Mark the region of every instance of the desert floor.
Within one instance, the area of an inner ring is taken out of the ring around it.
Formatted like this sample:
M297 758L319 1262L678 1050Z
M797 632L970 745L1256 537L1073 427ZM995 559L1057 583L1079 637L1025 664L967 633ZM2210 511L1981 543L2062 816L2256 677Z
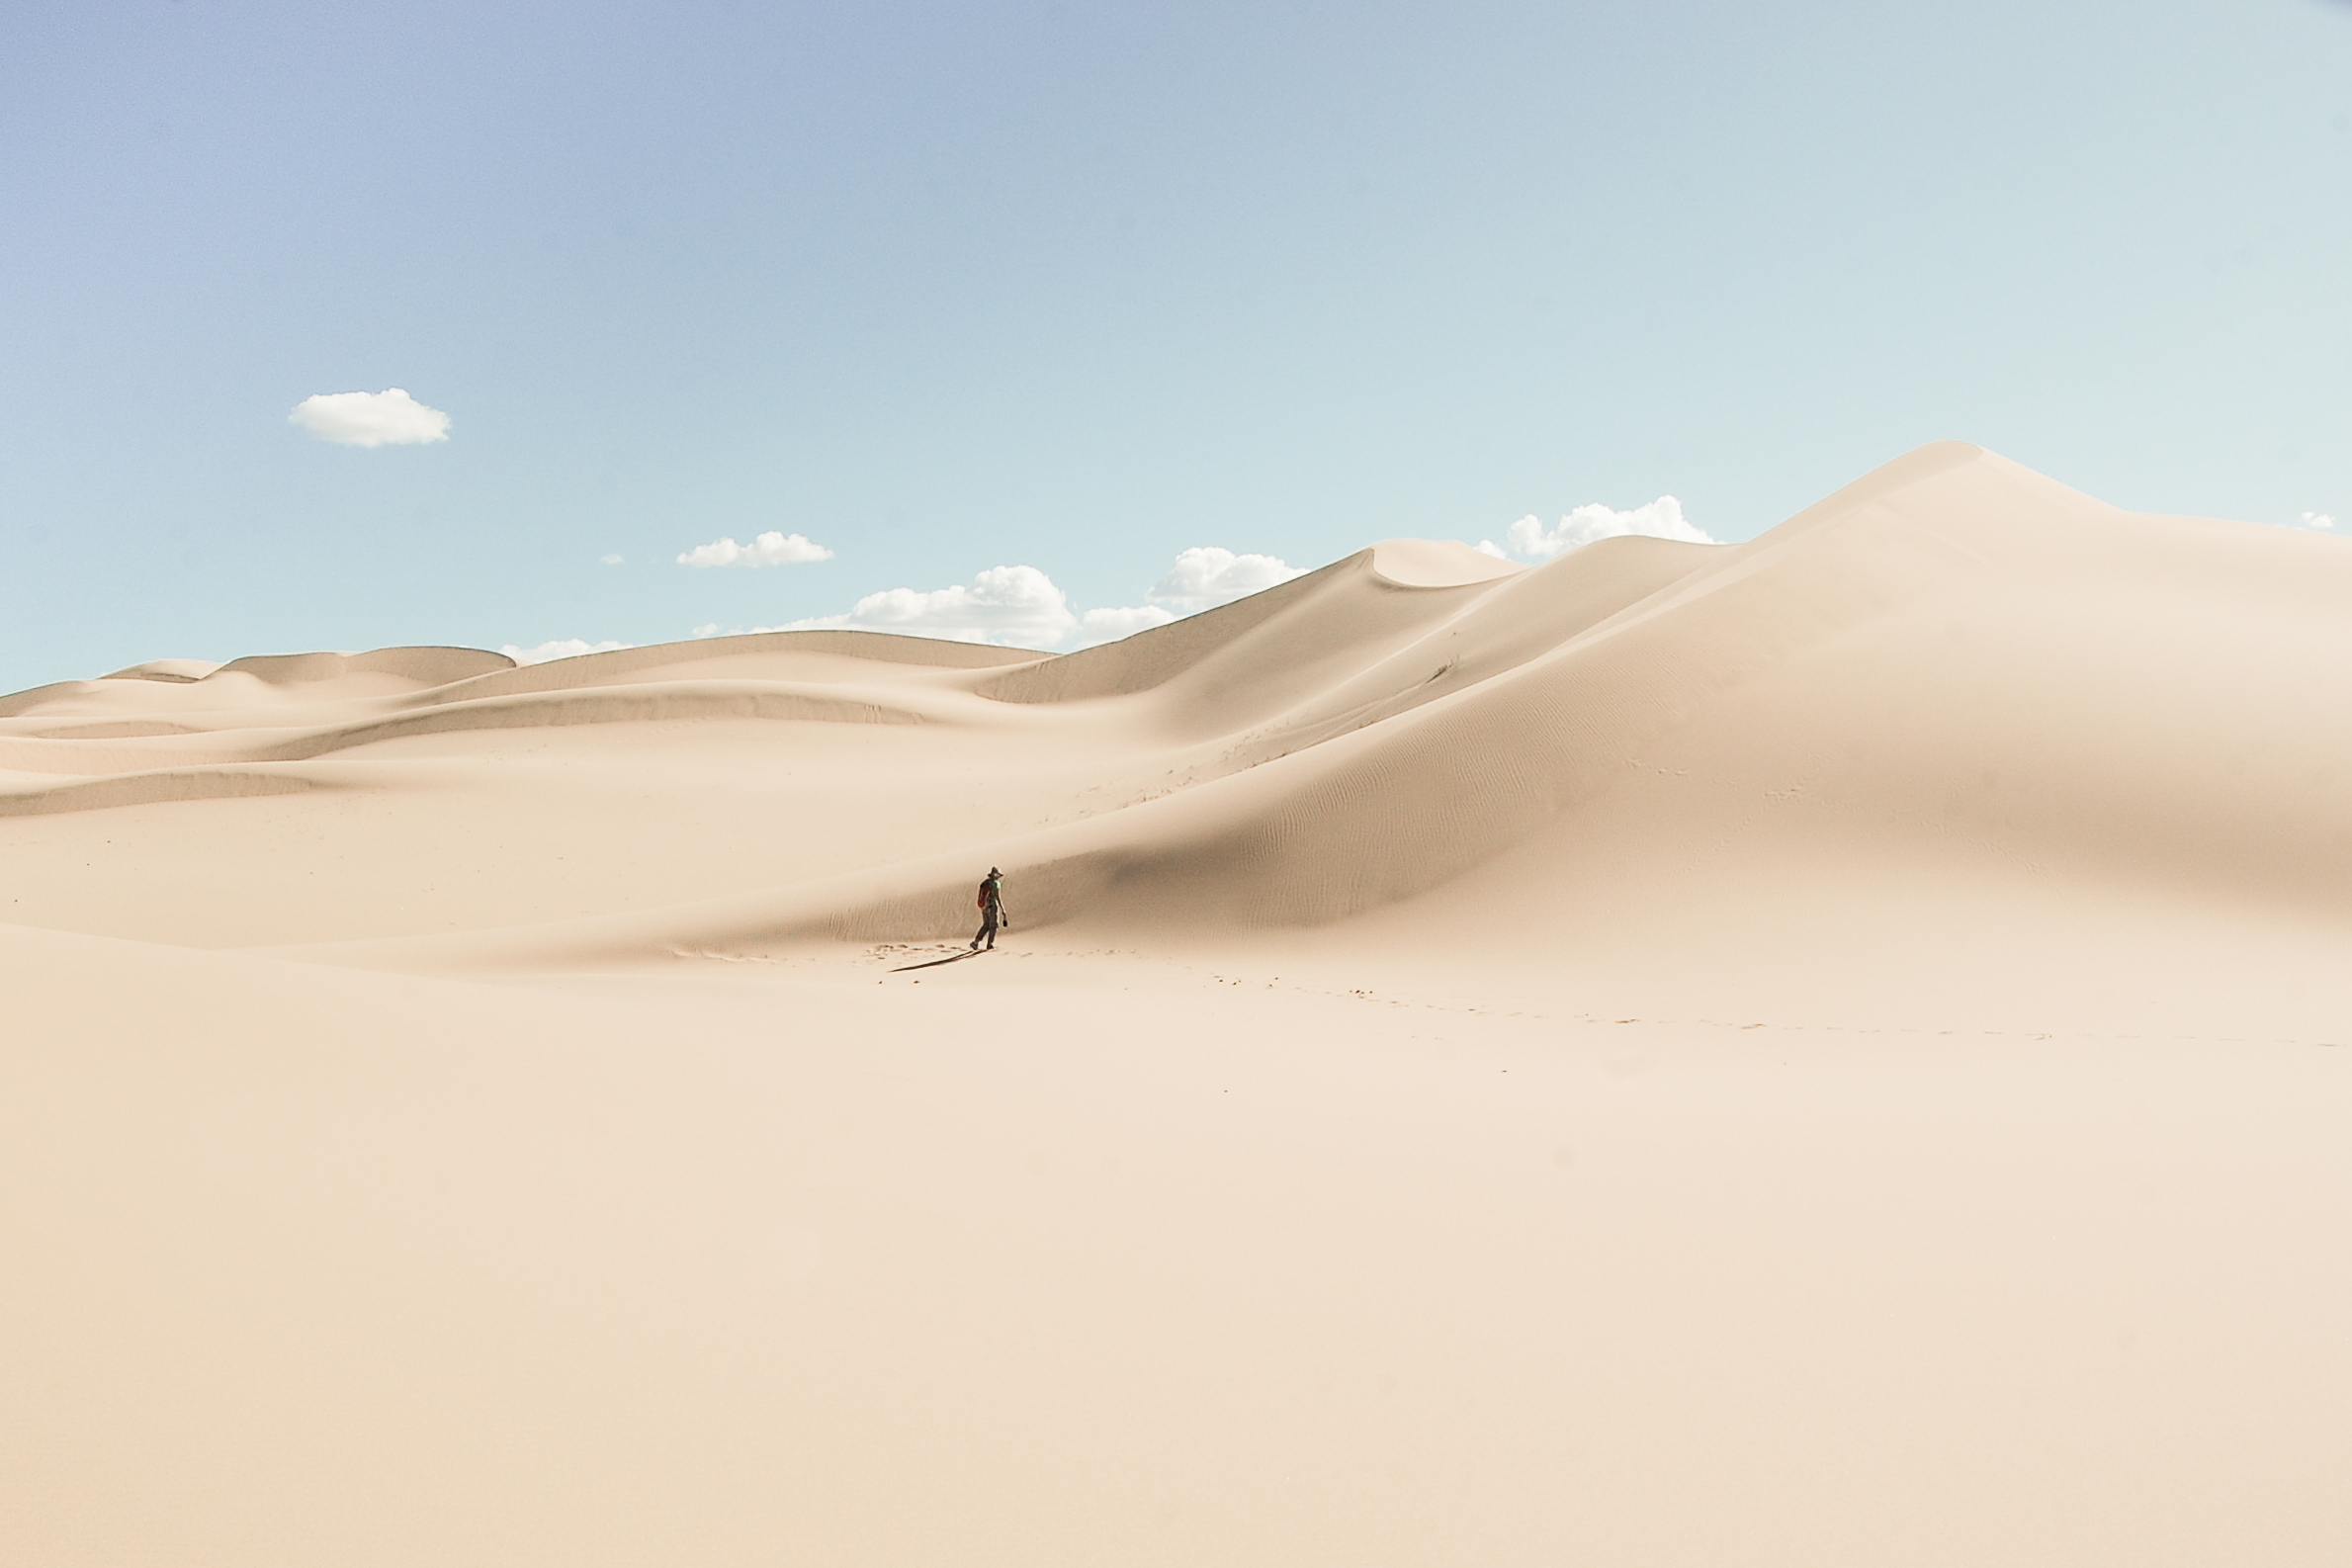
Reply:
M2352 549L2278 529L2120 512L1971 447L1924 448L1742 547L1612 540L1523 571L1455 546L1396 542L1165 630L1066 657L841 633L725 639L518 667L466 649L156 663L0 700L0 1559L54 1565L1431 1563L2329 1563L2352 1558ZM974 883L998 864L1012 924L996 952L965 958Z

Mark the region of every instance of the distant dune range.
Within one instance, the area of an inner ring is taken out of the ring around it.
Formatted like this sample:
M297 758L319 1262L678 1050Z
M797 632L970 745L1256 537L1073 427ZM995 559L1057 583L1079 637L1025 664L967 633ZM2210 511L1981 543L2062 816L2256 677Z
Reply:
M2352 1561L2352 545L2305 532L2117 510L1971 445L1923 447L1741 546L1612 538L1527 569L1449 542L1389 541L1242 601L1073 655L837 631L719 638L540 663L448 647L153 662L0 699L0 1561L189 1568L423 1564L1279 1565L2166 1564ZM1002 866L1010 931L973 957L976 882Z
M0 699L0 814L57 813L356 790L431 781L418 814L467 814L474 829L402 837L399 876L440 873L448 895L385 900L367 878L287 890L241 930L218 922L211 897L180 930L146 899L136 932L166 940L273 945L331 930L337 961L397 967L597 965L819 939L920 940L960 930L976 866L1005 865L1028 924L1137 931L1325 925L1407 904L1485 867L1477 907L1448 914L1450 940L1520 949L1579 901L1580 825L1613 799L1612 857L1720 899L1779 882L1792 853L1860 854L1908 871L1923 897L1946 868L2011 876L2018 889L2098 882L2139 898L2250 907L2340 923L2352 917L2352 554L2325 537L2116 510L1970 446L1924 447L1744 546L1714 548L1636 538L1605 541L1525 571L1454 545L1392 542L1227 607L1066 657L856 633L775 634L628 650L516 669L497 654L436 648L242 659L224 666L155 665ZM672 875L504 912L456 892L482 864L487 823L554 812L577 823L576 857L646 858L657 839L730 845L705 888ZM598 763L656 771L672 724L729 725L663 779L637 778L633 808L564 795ZM811 766L899 773L884 800L800 795ZM513 765L525 736L553 727L580 731L558 774ZM273 832L266 806L208 841L248 869ZM869 756L815 726L913 726L919 738Z

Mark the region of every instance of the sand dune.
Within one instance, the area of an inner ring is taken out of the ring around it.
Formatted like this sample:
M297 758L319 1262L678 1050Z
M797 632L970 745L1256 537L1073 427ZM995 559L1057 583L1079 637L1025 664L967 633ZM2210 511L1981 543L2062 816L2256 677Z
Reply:
M16 983L13 1252L48 1263L14 1324L39 1440L0 1457L0 1498L46 1561L392 1561L482 1551L516 1562L705 1560L1418 1562L1478 1561L2340 1561L2352 1524L2330 1482L2352 1364L2333 1330L2352 1283L2332 1240L2352 1213L2344 945L2352 924L2352 552L2327 537L2115 509L1972 446L1919 449L1743 546L1617 538L1522 569L1456 544L1393 540L1237 603L1067 656L851 632L722 638L521 666L471 649L161 660L0 698L0 943ZM948 965L972 926L972 883L992 863L1008 872L1008 950ZM314 1244L265 1195L280 1180L342 1195L360 1229ZM1153 1176L1100 1211L1080 1176L1107 1125ZM220 1470L131 1428L191 1439L214 1408L240 1413ZM147 1264L84 1256L158 1227L207 1241ZM160 1341L121 1292L206 1303ZM963 1192L1011 1249L992 1258L942 1219ZM369 1246L405 1261L390 1300L351 1284ZM549 1104L630 1124L618 1164ZM831 1337L831 1362L775 1348L775 1325ZM167 1499L136 1520L87 1524L151 1482ZM987 1303L1026 1302L1064 1343L1033 1340ZM232 1147L214 1199L170 1195ZM248 1336L262 1322L302 1343L298 1367ZM1856 1184L1909 1194L1910 1208L1855 1209ZM2191 1400L2238 1425L2147 1421ZM2017 1152L2005 1173L1977 1169L1978 1134Z
M570 921L346 957L353 962L591 965L816 938L912 941L956 933L974 861L1007 865L1034 922L1155 932L1326 925L1397 907L1482 869L1481 892L1452 917L1460 945L1524 951L1589 903L1594 878L1567 874L1594 811L1635 816L1607 835L1612 855L1699 902L1765 904L1790 856L1853 854L1904 872L1903 903L1936 901L1942 876L2009 876L2021 901L2087 883L2199 907L2260 908L2340 922L2352 865L2338 780L2352 779L2352 748L2334 719L2352 699L2343 615L2352 564L2325 538L2116 511L1974 449L1952 445L1918 452L1746 546L1718 548L1624 538L1520 572L1461 548L1384 546L1229 607L1068 657L828 632L713 640L414 683L471 666L445 650L236 662L185 686L138 682L140 720L105 680L14 707L0 744L12 813L308 790L376 790L426 736L516 746L518 731L613 728L614 763L668 774L644 800L667 835L743 837L752 821L694 822L709 760L667 769L654 725L720 726L774 850L849 835L874 847L825 873L563 912ZM923 732L874 765L924 768L879 819L854 824L798 764L859 747L807 726L883 724ZM523 815L559 809L548 775L481 770L449 809ZM333 913L348 935L415 936L417 906L396 916L362 903ZM941 809L975 824L971 837L927 831ZM289 907L288 936L324 912ZM976 811L934 804L978 793Z

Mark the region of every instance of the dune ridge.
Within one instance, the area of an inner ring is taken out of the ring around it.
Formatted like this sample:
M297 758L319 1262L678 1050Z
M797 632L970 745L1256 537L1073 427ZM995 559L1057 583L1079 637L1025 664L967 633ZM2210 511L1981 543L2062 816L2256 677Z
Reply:
M963 924L970 862L1002 862L1021 880L1032 919L1171 930L1328 925L1412 901L1542 839L1612 794L1643 790L1648 755L1675 746L1725 783L1678 828L1765 846L1827 802L1884 855L1935 864L1963 821L1996 857L2211 896L2288 903L2338 919L2351 863L2330 779L2352 775L2324 716L2344 700L2341 614L2352 566L2332 540L2122 512L1973 447L1946 442L1903 457L1744 546L1706 547L1636 538L1603 541L1537 569L1515 569L1464 547L1390 543L1237 603L1068 656L852 633L782 633L624 651L527 667L446 649L237 660L193 683L121 682L149 717L131 719L115 681L47 688L2 701L0 807L21 814L341 786L332 758L381 756L393 741L516 731L745 721L776 730L758 765L787 768L803 725L915 725L938 732L943 790L962 769L1032 827L997 820L966 843L818 877L529 922L505 934L384 931L335 949L347 961L567 965L794 942L939 938ZM1769 713L1780 751L1811 749L1813 777L1774 804L1749 759L1705 739L1718 720L1751 727ZM2220 737L2218 756L2301 746L2255 798L2196 760L2165 756L2165 734ZM2308 673L2250 693L2182 654L2199 631ZM1885 757L1878 738L1929 703L1963 727ZM241 677L315 700L213 707ZM1928 766L1928 753L1957 746L1985 756ZM1543 885L1543 850L1523 877Z

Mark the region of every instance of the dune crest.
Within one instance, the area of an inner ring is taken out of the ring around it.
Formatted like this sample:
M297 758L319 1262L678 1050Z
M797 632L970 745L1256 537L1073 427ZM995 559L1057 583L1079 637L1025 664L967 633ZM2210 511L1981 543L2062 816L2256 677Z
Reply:
M1459 542L1395 539L1371 547L1372 568L1387 580L1403 587L1455 587L1490 581L1527 569L1522 565L1488 555Z
M284 655L253 655L236 659L206 674L205 680L243 673L272 686L310 685L341 680L352 675L381 675L422 686L439 686L470 677L515 667L515 661L507 655L479 650L443 647L399 647L350 654L325 653Z
M191 683L206 677L222 666L214 661L172 658L150 660L101 677L108 680L138 679L175 683Z

